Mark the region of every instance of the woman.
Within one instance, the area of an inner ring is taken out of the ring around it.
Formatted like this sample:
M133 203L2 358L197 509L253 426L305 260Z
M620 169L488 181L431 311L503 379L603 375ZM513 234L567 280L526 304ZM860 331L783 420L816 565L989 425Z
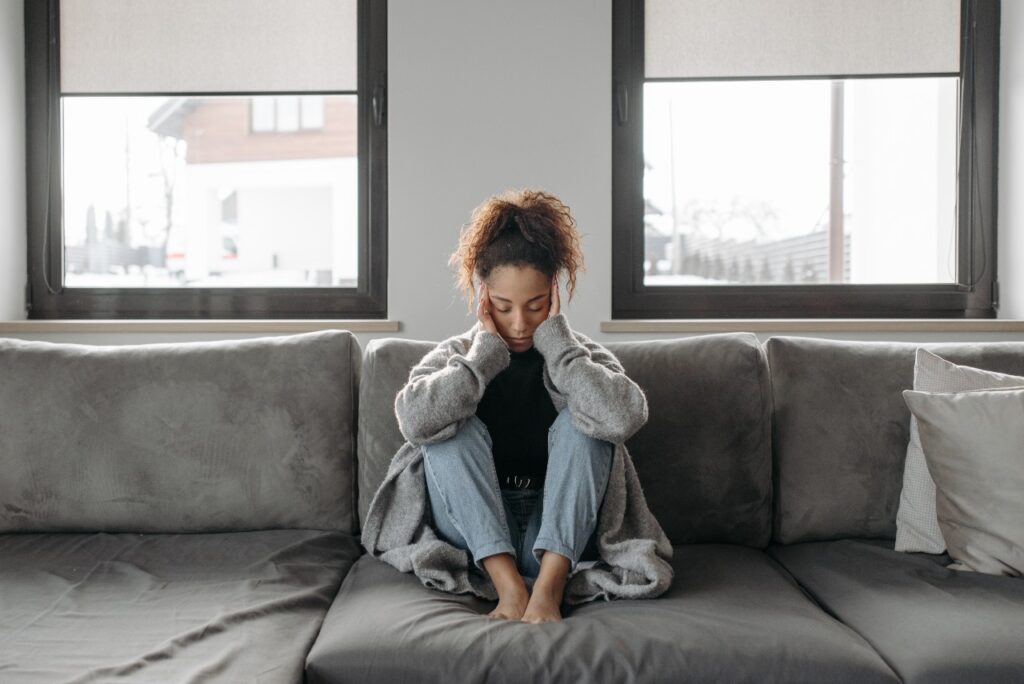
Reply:
M579 603L601 597L649 598L661 594L671 582L671 545L648 509L624 442L647 421L647 399L608 350L571 329L560 307L558 273L566 271L570 300L582 259L575 223L566 206L548 193L524 190L490 198L476 209L449 263L459 266L458 285L471 297L477 291L476 323L467 333L444 340L412 369L408 381L395 399L395 413L406 443L395 457L369 508L361 540L369 552L403 571L413 571L426 586L499 600L489 617L536 623L561 620L561 602Z

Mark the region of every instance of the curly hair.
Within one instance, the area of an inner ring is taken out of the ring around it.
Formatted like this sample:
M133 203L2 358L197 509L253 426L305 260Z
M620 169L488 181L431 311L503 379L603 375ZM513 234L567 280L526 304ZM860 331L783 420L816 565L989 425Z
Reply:
M563 270L568 274L566 286L570 301L575 291L577 270L585 270L576 223L567 206L554 196L543 191L524 189L507 191L487 199L473 211L470 222L463 226L456 251L450 256L449 265L456 267L456 287L468 297L469 309L472 313L476 288L474 276L482 280L488 279L493 270L502 266L532 266L550 278Z

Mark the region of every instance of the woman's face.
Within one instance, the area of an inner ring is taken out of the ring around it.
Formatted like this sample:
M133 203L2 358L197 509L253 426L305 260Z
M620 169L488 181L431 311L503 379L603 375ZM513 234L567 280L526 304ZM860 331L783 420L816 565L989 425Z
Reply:
M490 313L497 329L511 351L526 351L533 345L533 332L547 317L549 312L552 280L533 267L502 266L494 269L487 281L489 296L491 302Z

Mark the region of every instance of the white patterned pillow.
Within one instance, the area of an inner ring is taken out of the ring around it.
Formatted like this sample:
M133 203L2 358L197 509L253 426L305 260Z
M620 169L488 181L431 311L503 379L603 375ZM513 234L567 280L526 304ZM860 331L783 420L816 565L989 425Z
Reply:
M897 515L897 531L894 549L898 551L938 554L946 552L946 544L938 523L936 511L936 487L928 469L922 447L916 418L912 414L910 425L910 437L906 455L903 483ZM916 353L913 390L918 391L947 393L1018 386L1024 385L1024 377L1008 375L955 364L923 349L918 349Z

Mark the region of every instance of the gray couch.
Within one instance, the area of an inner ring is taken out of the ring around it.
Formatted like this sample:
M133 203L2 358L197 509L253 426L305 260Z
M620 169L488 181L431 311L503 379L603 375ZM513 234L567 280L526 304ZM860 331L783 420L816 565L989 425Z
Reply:
M766 681L1020 681L1024 672L1024 580L948 570L949 556L894 552L893 539L910 418L899 391L912 386L915 344L822 341L780 336L762 345L748 333L606 344L649 396L650 421L628 444L650 505L674 545L675 583L655 600L597 602L563 608L563 622L538 625L484 619L493 605L470 596L438 593L360 551L357 526L402 439L393 415L393 400L413 364L435 343L391 338L371 341L363 354L349 332L323 332L260 340L109 348L0 341L0 681L301 681L319 682ZM955 362L1024 375L1024 343L924 345Z
M303 678L305 658L343 577L362 551L354 534L354 424L361 351L352 333L328 331L297 336L229 342L102 347L0 339L0 682L297 682Z

